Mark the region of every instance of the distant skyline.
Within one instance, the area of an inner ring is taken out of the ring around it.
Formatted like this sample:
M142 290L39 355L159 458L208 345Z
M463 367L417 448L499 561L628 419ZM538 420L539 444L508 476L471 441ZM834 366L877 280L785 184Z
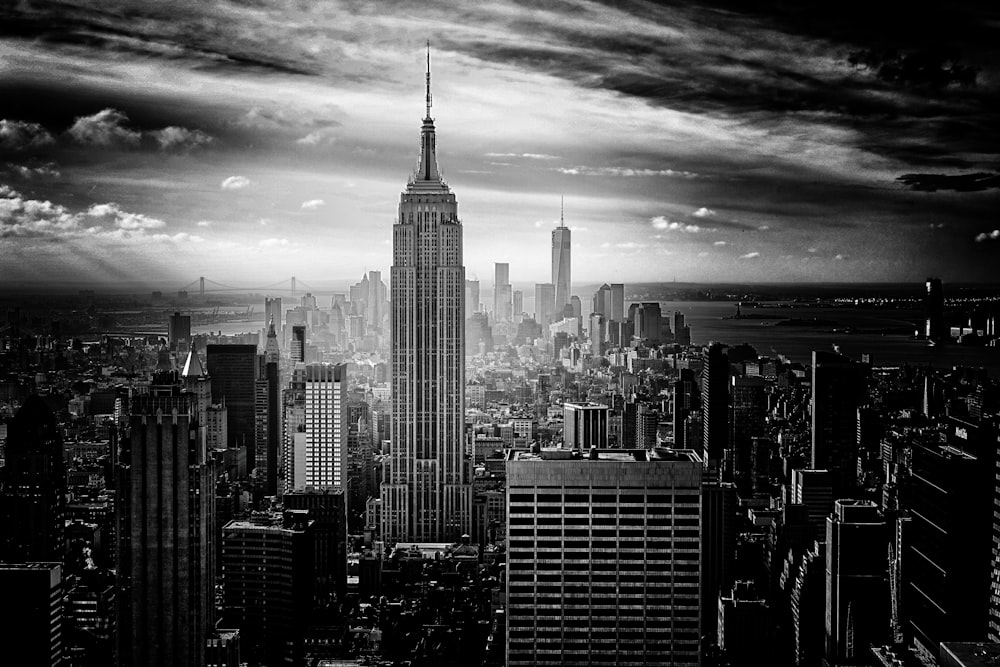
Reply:
M434 2L379 4L326 2L296 7L266 0L247 6L229 2L21 2L0 6L0 283L129 281L178 288L201 276L233 285L263 286L294 275L308 285L358 280L367 268L389 272L393 220L400 191L418 158L425 40L431 41L438 156L445 178L460 196L467 274L490 286L494 262L509 262L512 283L549 282L551 239L564 194L566 223L573 231L573 283L642 282L920 281L933 274L948 283L995 280L1000 251L1000 72L1000 13L956 2L930 9L894 3L877 12L857 1L798 8L784 3L689 3L499 2L471 5Z

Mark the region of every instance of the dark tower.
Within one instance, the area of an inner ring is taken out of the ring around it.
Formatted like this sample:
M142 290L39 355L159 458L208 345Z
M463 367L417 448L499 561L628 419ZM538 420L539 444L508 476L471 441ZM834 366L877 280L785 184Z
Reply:
M830 470L833 475L834 499L845 497L856 484L858 415L859 399L866 395L866 380L865 367L839 354L814 351L812 357L812 392L811 403L812 433L812 468Z
M925 284L926 289L924 302L926 315L924 334L928 340L937 341L943 340L949 336L944 321L944 300L942 283L939 278L928 278Z
M227 445L231 448L246 447L247 471L253 470L255 463L254 441L255 437L255 380L257 376L257 345L207 345L207 370L211 380L212 400L218 402L224 402L227 409Z
M0 560L9 563L35 561L62 562L64 554L64 524L66 477L61 435L53 413L40 396L33 395L28 397L9 425L5 454L7 463L0 472Z
M119 483L120 504L119 593L119 617L120 655L123 665L134 667L197 667L205 663L206 636L214 626L215 524L215 467L197 433L197 398L174 385L154 385L152 394L135 399L129 420L130 434L124 445Z
M728 399L729 363L724 344L713 344L704 350L701 386L703 425L703 440L704 462L707 474L716 477L728 442Z

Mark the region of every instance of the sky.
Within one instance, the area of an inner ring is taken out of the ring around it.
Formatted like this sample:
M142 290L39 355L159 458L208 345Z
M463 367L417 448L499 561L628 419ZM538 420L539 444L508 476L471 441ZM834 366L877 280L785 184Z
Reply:
M948 282L997 281L1000 255L1000 12L980 3L870 3L723 2L439 1L381 3L291 0L121 0L45 2L14 0L0 5L0 284L138 282L179 289L204 276L214 283L257 287L295 277L316 288L391 267L391 230L401 192L416 164L424 105L425 43L430 40L438 161L460 204L467 276L492 285L493 262L508 262L513 282L550 281L551 230L563 215L572 232L573 282L643 282L920 281L933 274Z

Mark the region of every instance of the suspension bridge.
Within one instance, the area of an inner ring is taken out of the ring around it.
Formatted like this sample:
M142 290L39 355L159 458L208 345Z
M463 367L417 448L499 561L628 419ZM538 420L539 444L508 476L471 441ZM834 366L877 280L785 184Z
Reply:
M178 290L178 294L188 294L195 293L202 296L214 293L229 293L280 292L293 294L320 291L293 276L269 285L255 286L232 286L203 277L199 277Z

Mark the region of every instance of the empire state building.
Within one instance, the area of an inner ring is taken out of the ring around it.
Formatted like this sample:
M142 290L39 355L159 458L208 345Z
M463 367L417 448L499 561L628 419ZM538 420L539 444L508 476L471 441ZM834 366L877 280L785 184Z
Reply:
M464 280L462 226L458 217L456 197L442 179L436 160L435 127L431 116L430 57L428 49L426 83L426 113L421 129L419 162L400 199L398 218L393 227L393 264L391 269L392 375L392 413L389 467L382 488L382 537L388 542L432 542L457 541L462 534L471 532L472 500L471 473L465 460L463 442L465 373L464 364Z

